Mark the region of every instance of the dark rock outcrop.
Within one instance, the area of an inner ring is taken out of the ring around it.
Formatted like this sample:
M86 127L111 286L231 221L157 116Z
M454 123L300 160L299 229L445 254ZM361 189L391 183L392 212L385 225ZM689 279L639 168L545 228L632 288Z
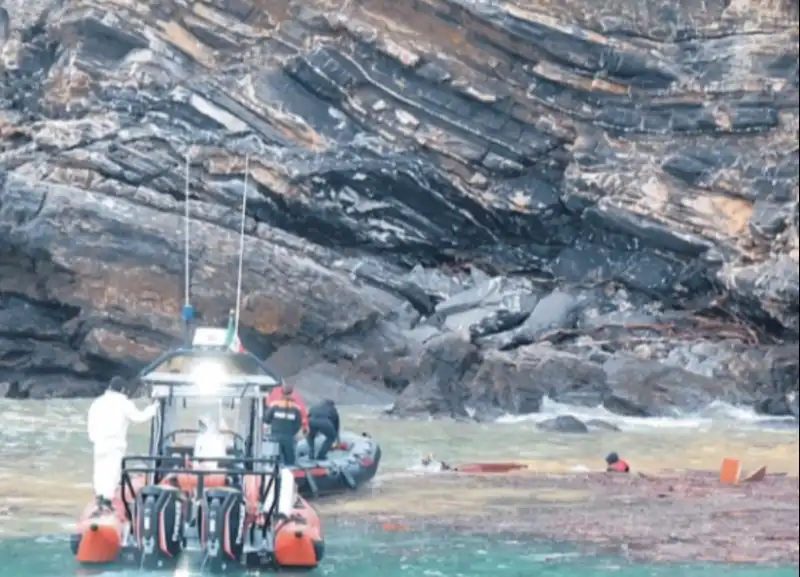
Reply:
M537 428L543 431L550 432L578 434L588 433L589 429L587 425L576 417L569 415L563 415L543 421L537 424Z
M480 359L477 347L456 334L448 334L433 339L420 358L406 357L397 363L402 366L403 377L409 384L404 388L402 402L396 402L390 411L394 415L405 416L417 413L430 414L436 416L467 417L466 404L469 398L462 384L466 373Z
M659 363L633 358L620 357L611 359L603 365L607 378L608 393L603 400L604 406L615 413L632 416L646 417L655 416L678 416L681 409L696 409L709 404L715 400L741 402L746 399L744 391L738 391L736 382L710 378L678 368Z
M590 431L595 430L595 431L612 432L621 432L621 429L615 425L599 419L590 419L584 422L584 423Z
M643 415L686 410L713 398L755 403L765 411L785 410L768 401L797 390L800 274L798 266L798 18L795 6L712 0L694 5L663 0L511 4L454 0L330 2L139 2L129 5L98 0L6 0L0 15L0 392L15 397L91 394L113 373L131 373L178 337L176 318L182 303L184 162L190 156L192 294L205 323L222 323L233 300L245 156L250 155L244 279L244 342L263 358L287 347L304 347L343 379L373 382L401 393L394 410L463 416L469 411L537 411L544 397Z

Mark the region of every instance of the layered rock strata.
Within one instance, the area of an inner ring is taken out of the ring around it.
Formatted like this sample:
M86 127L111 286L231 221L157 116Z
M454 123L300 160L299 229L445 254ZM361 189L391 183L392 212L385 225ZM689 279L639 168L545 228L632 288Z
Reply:
M395 411L465 415L473 410L537 411L544 397L605 406L627 414L662 414L696 407L715 399L754 403L767 412L791 413L798 381L798 15L791 3L716 0L700 3L618 0L599 3L448 0L311 2L228 0L215 2L68 0L61 2L4 0L0 25L0 390L12 397L92 394L111 373L130 372L175 340L182 293L184 162L191 157L193 296L205 322L224 323L236 282L238 218L247 155L251 155L244 285L245 342L265 358L286 346L307 347L316 361L340 366L348 379L373 379L400 392Z

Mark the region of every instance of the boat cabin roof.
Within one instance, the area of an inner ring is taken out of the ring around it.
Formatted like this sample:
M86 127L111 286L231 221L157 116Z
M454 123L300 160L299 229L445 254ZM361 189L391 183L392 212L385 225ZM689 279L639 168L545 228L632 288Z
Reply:
M149 386L152 398L183 397L249 398L265 396L273 388L279 384L279 378L274 374L255 356L240 347L233 351L228 344L220 343L216 337L204 338L201 329L197 329L196 336L192 345L167 351L146 367L140 374L141 381ZM211 332L217 329L206 329Z

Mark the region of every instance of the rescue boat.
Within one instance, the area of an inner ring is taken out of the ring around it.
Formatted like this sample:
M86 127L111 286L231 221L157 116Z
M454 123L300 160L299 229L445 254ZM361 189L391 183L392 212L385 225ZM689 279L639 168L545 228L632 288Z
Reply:
M237 290L228 328L195 327L194 310L190 303L190 160L187 156L185 191L184 346L165 353L142 371L140 378L159 408L152 422L148 454L123 457L120 484L109 508L87 505L71 538L71 549L80 564L92 566L123 562L154 570L174 565L193 554L200 555L203 568L217 573L255 569L314 569L324 558L324 541L321 520L306 498L339 490L355 488L373 477L380 461L380 448L365 434L334 452L324 462L310 460L301 453L297 467L282 467L276 445L265 439L262 424L266 398L280 380L239 342L238 332L241 307L249 157L245 161L245 176L242 200ZM235 423L232 428L222 430L229 442L225 455L211 458L195 455L192 439L201 433L197 428L182 428L191 404L207 405L214 405L222 421Z
M299 491L302 496L309 499L346 493L355 491L373 479L377 472L382 456L380 445L366 433L359 434L343 431L340 436L340 443L331 450L324 460L309 457L309 448L305 439L299 442L297 448L297 465L289 467L293 474Z
M79 564L91 566L121 563L151 569L174 567L185 555L198 556L203 568L216 574L247 569L314 569L325 556L321 520L313 508L299 493L293 471L280 465L277 448L263 437L262 424L265 396L279 382L258 359L244 350L232 350L225 343L225 329L199 329L192 347L172 350L161 357L140 375L158 406L158 412L152 423L149 452L145 455L130 455L123 458L120 484L111 508L101 509L95 504L87 505L72 537L72 550ZM201 432L197 429L181 427L195 405L202 409L215 408L221 422L234 422L233 428L219 431L228 439L226 456L195 457L193 439Z

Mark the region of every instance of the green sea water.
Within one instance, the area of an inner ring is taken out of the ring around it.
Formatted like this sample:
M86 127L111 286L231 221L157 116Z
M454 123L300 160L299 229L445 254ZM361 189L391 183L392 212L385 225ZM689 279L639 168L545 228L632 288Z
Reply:
M753 427L719 425L719 432L711 424L667 429L635 423L620 423L626 432L577 436L548 436L526 422L485 425L443 422L385 420L360 410L344 410L343 418L351 429L370 431L384 447L384 458L376 484L388 483L392 476L409 471L422 454L433 453L449 460L533 460L541 471L561 471L593 464L612 448L619 450L640 467L676 464L698 467L716 466L723 455L746 454L751 463L766 463L773 469L797 474L797 437L792 431L763 431ZM197 577L197 562L182 572L141 573L137 570L89 572L78 567L69 551L68 534L85 503L91 498L91 458L85 435L86 401L23 402L0 402L0 577L66 577L96 575L104 577ZM638 565L618 558L592 556L561 546L532 545L493 537L489 539L459 534L425 534L416 531L387 533L368 512L361 512L355 499L350 517L364 519L361 525L344 525L323 514L328 553L322 565L309 576L358 577L758 577L798 577L798 567L763 567L712 565ZM146 428L133 427L131 443L137 450L145 445ZM467 495L451 494L449 499L473 506ZM399 503L382 504L388 514L398 512ZM412 501L431 497L424 494L408 493Z
M593 576L648 577L797 577L798 567L756 567L700 564L694 565L640 565L613 558L583 555L564 547L543 547L512 540L478 538L471 536L412 533L394 533L348 526L333 526L328 534L328 551L324 564L310 576L365 577L585 577ZM0 541L0 577L64 577L94 575L105 577L194 577L201 574L189 567L177 571L143 573L137 570L111 570L92 572L80 569L70 555L66 538L60 537L19 538Z

